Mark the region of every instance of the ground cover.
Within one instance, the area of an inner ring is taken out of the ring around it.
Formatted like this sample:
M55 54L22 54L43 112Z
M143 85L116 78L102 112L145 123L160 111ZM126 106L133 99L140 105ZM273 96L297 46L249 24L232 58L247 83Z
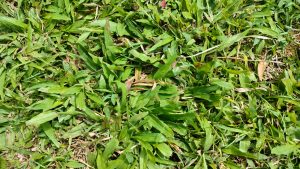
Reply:
M161 168L210 168L214 169L241 168L299 168L300 113L300 4L299 0L251 0L168 0L164 1L144 0L42 0L7 0L0 3L0 169L13 168L142 168L156 169Z

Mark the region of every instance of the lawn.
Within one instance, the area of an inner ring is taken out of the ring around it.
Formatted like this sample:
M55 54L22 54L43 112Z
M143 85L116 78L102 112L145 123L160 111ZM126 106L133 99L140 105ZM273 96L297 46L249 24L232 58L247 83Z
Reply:
M300 0L125 0L2 0L0 4L0 169L14 168L27 169L64 169L68 168L105 169L225 169L257 168L286 169L300 168Z

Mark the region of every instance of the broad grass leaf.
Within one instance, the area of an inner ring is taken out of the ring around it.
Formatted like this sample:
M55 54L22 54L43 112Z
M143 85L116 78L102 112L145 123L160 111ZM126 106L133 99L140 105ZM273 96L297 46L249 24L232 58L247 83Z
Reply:
M147 160L148 162L147 150L145 148L141 148L141 150L138 157L139 157L139 168L142 169L147 169Z
M263 11L255 12L250 16L255 17L263 17L272 16L273 14L274 13L270 10L265 10Z
M47 99L41 100L33 104L29 107L28 108L32 110L41 110L45 111L50 109L52 108L54 104L54 100L49 98L45 98Z
M140 60L144 62L148 62L152 63L156 62L156 59L148 56L145 54L141 53L134 49L133 49L129 51L130 54L134 56L134 57L139 59Z
M244 157L257 160L262 160L267 158L267 156L262 154L256 153L258 154L253 153L249 153L240 151L239 149L234 146L229 146L229 147L222 150L225 153L231 155Z
M106 81L103 75L101 75L98 83L99 84L99 88L102 89L106 89Z
M69 14L71 11L71 6L72 6L69 0L64 0L64 5L67 13Z
M107 160L113 153L117 148L119 144L119 141L115 138L112 139L107 143L105 147L106 147L102 155L102 158L105 160Z
M111 68L110 70L109 64L105 62L103 62L101 66L102 66L104 78L105 77L109 80L106 81L109 86L111 83L110 77L111 79L114 75L115 77L115 74ZM108 85L107 87L109 87Z
M153 161L157 162L157 163L169 166L174 166L178 163L176 163L172 161L158 156L154 156L153 154L149 155L150 154L148 151L148 156L151 156L150 160L151 159L153 159Z
M39 91L46 93L55 94L66 95L70 95L79 93L81 91L81 87L77 86L75 86L69 87L69 88L57 85L51 85L48 87L43 87L39 88ZM44 85L47 86L47 85L48 84ZM35 87L37 87L36 85Z
M280 145L275 147L271 149L271 153L277 155L287 155L293 152L294 152L299 149L299 146L297 145L285 144L287 145Z
M185 135L188 133L188 130L184 125L176 123L169 122L167 123L170 128L175 132L179 134L184 136Z
M132 124L134 124L138 122L149 114L148 112L141 112L138 114L136 114L129 119L129 122Z
M77 33L81 34L84 29L84 26L87 25L86 22L86 20L78 20L76 21L68 26L69 27L67 27L63 30L69 33ZM102 29L101 32L103 32Z
M200 158L199 160L193 169L201 169L199 168L204 169L208 169L208 167L206 161L205 154L203 154ZM230 169L232 169L231 167Z
M111 62L114 62L116 59L115 53L120 53L119 49L115 46L111 33L110 23L108 19L106 21L104 32L104 43L105 47L104 50L103 48L104 52L108 58Z
M195 113L191 112L188 112L184 113L173 113L161 114L158 116L162 119L163 119L171 121L187 121L192 120L196 118Z
M249 28L248 30L245 30L244 32L228 37L224 38L223 42L219 45L221 46L217 48L216 49L211 51L211 52L216 50L220 51L228 47L229 47L235 43L240 41L244 38L246 37L249 32Z
M255 51L256 54L260 55L265 47L265 43L266 45L265 40L261 40L261 41L256 48Z
M6 138L6 133L0 133L0 151L3 150L5 150L7 145Z
M58 84L54 82L49 82L50 81L46 82L41 82L33 85L25 89L27 90L25 90L26 92L30 91L34 91L42 88L42 90L45 90L50 87L55 87L59 86Z
M85 93L84 92L80 92L76 97L76 107L81 110L85 110L86 109L86 105L85 100L86 100Z
M0 41L12 41L13 39L13 35L14 37L15 33L5 33L7 34L0 35Z
M90 34L90 32L83 32L85 33L81 34L79 38L78 38L76 43L80 43L87 39Z
M170 149L170 145L169 147L166 143L161 143L154 146L164 155L164 156L169 158L172 154L173 152L171 148Z
M271 36L273 38L279 38L280 36L281 35L277 32L269 28L265 27L261 27L260 28L256 28L252 29L262 33L263 34L265 34Z
M162 169L162 167L161 167L157 164L156 164L153 162L148 161L147 164L147 169Z
M143 148L152 152L153 150L152 144L150 144L150 143L139 140L139 142Z
M232 83L221 80L215 80L217 81L213 81L212 84L217 85L221 87L226 90L230 90L234 89L234 85Z
M119 158L115 160L112 160L108 161L108 168L111 169L127 169L128 167L128 159L125 159L127 158L123 155L119 156Z
M140 134L132 137L135 139L140 140L146 142L160 143L168 141L167 140L165 136L164 136L160 133L144 133Z
M0 16L0 30L6 32L16 32L25 31L23 30L27 29L27 23L26 25L23 21L17 20L17 19L5 16Z
M89 165L97 167L96 163L97 161L97 151L88 151L86 157L87 158L86 161Z
M226 130L230 132L232 132L244 134L246 135L251 134L251 132L246 130L240 129L236 127L237 128L231 127L229 127L218 123L214 123L213 126L219 128Z
M43 112L37 115L30 119L31 120L26 121L26 125L32 125L37 127L42 124L46 122L50 121L58 117L58 113L50 111L51 112Z
M42 129L48 137L53 143L58 149L60 146L60 144L57 140L55 134L55 130L51 127L50 123L47 122L47 123L42 124L41 127Z
M128 94L127 89L125 84L120 82L121 81L117 81L116 83L119 89L121 90L122 94L121 103L121 107L122 111L124 111L126 107L127 103L127 96Z
M126 18L125 22L128 27L129 32L140 38L144 40L145 38L143 34L141 32L134 24L131 20L127 19Z
M63 90L59 92L59 94L66 95L70 95L80 93L78 92L82 89L81 88L80 86L71 86L73 87L63 88ZM57 90L56 92L58 92Z
M286 91L288 95L292 95L294 90L294 82L289 78L288 77L281 79L281 80L284 85Z
M106 19L104 27L105 28L104 31L104 42L106 46L106 47L111 46L113 46L114 45L112 36L111 35L112 29L117 30L116 29L116 23L113 24L113 25L110 25L111 22L107 19ZM112 28L111 26L112 26L114 27Z
M104 104L104 102L102 98L98 95L95 93L86 93L86 96L90 99L98 105L96 106L100 106Z
M167 137L169 137L173 138L174 136L174 134L171 128L166 124L158 118L152 115L145 118L145 119L149 124L150 125L155 128Z
M242 140L244 141L240 141L239 146L240 151L245 152L247 152L251 145L251 142L248 140Z
M48 20L52 20L65 21L70 21L71 19L66 15L55 13L50 13L46 14L44 18Z
M220 86L216 85L212 85L208 86L197 86L189 88L186 90L192 94L203 93L209 93L217 91L219 88L220 90Z
M79 54L78 57L84 61L89 69L93 71L96 71L98 69L98 65L94 62L91 56L89 55L88 50L81 45L78 45L78 50Z
M107 159L106 161L103 157L103 154L102 153L99 149L97 153L96 164L98 169L106 169L107 167L106 168L107 164L106 166Z
M129 35L130 34L126 31L125 26L125 25L121 23L117 23L112 21L109 21L109 24L110 32L118 33L121 36L125 35ZM105 19L98 19L100 20L96 20L90 23L89 25L94 27L97 26L102 27L100 28L105 28L105 27L107 20Z
M65 166L71 168L81 168L85 167L85 165L76 161L70 161L66 163Z
M129 34L126 29L125 25L122 23L118 22L117 25L117 34L120 36L128 35L129 37Z
M173 41L173 37L169 36L163 39L158 42L148 50L148 52L152 52L159 48L160 47L165 45Z
M82 133L83 135L85 131L84 131L87 127L88 126L84 123L80 123L79 125L79 123L74 127L72 128L67 130L63 135L62 138L66 139L70 139L75 138L81 136L82 136Z
M1 117L0 120L0 125L4 125L2 124L9 122L9 119L5 118L1 116L0 117Z
M186 90L186 94L193 97L203 99L208 101L211 102L218 100L218 95L214 94L219 88L220 90L220 86L216 85L213 85L209 86L199 86L188 88Z
M169 96L173 97L178 96L179 92L178 94L178 87L175 85L164 85L159 92L160 96L160 98L165 98L162 96Z
M160 87L156 87L154 90L150 91L148 91L139 96L137 101L135 105L131 105L137 110L138 110L144 107L152 101L159 91Z
M8 167L6 160L4 158L0 157L0 169L7 169Z
M6 73L7 72L3 71L0 76L0 99L3 100L4 100L4 89L5 83Z
M186 12L182 12L182 15L185 17L183 18L190 19L192 20L193 18L191 14L192 13Z
M94 111L86 107L85 107L83 111L86 116L91 119L95 121L101 121L102 117L100 116Z
M214 142L214 136L212 134L212 128L210 124L206 118L200 118L198 119L201 125L201 128L204 130L206 135L205 140L203 147L204 147L204 151L208 151L213 144Z
M153 77L155 78L153 79L160 79L164 77L168 72L171 68L171 66L175 61L177 57L177 44L174 40L171 46L171 50L170 48L168 52L168 57L166 63L161 65L160 66L156 73L155 73Z

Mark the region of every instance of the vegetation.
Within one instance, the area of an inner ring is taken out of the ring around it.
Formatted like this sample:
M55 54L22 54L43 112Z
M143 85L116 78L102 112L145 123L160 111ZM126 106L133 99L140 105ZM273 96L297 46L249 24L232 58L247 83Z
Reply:
M100 169L111 168L121 169L198 168L224 169L247 168L299 168L300 162L300 60L300 0L214 0L82 0L75 1L69 0L2 0L0 7L0 168L96 168Z

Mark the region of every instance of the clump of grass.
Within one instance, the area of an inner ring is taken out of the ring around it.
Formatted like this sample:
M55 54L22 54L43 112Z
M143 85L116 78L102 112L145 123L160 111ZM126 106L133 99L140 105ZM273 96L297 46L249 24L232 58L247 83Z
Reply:
M300 14L298 1L289 0L257 1L228 0L212 1L203 0L129 1L114 0L48 1L22 0L24 1L4 1L0 6L0 160L0 169L9 168L158 168L295 168L299 167L299 148L300 130L299 126L300 94L299 44Z

